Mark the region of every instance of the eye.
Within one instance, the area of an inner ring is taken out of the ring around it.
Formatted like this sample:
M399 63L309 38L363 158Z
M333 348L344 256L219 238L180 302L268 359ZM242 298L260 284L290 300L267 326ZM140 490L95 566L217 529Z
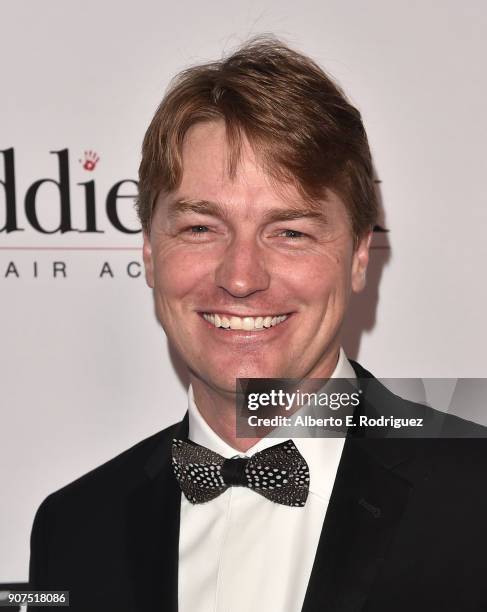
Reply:
M183 227L181 235L186 239L195 241L208 238L210 230L208 226L202 225L194 225L190 226Z
M213 234L212 230L209 226L201 224L191 225L183 225L177 229L176 233L181 240L194 243L199 242L208 242L211 238Z
M283 235L283 237L295 240L297 239L301 239L306 237L306 234L297 230L286 229L281 232L281 235Z

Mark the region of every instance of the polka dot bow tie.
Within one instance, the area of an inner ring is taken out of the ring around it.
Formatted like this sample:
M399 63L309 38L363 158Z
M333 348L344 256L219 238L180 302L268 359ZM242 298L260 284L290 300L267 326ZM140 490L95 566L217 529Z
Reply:
M305 460L291 440L286 441L258 452L249 458L237 458L227 459L212 451L191 441L175 440L172 447L172 456L174 471L181 488L187 499L194 504L210 501L218 496L231 486L240 486L247 487L276 503L290 506L303 507L307 499L309 487L309 469Z

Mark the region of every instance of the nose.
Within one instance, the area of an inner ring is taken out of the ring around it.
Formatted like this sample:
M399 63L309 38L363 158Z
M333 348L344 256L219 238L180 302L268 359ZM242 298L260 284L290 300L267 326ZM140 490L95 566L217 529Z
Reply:
M222 253L222 258L217 267L215 275L215 281L218 286L233 296L243 298L251 295L256 292L266 290L270 283L270 276L267 269L262 250L254 239L248 238L233 239Z

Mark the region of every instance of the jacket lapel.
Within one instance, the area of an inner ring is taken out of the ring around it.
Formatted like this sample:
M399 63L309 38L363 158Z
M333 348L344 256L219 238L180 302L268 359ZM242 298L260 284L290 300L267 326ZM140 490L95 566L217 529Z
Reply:
M388 545L393 536L404 510L411 486L385 466L380 464L374 455L365 447L370 443L377 447L382 442L398 443L391 440L363 440L347 438L323 527L302 612L312 612L320 610L347 612L361 610L373 582L377 576Z
M347 436L320 538L302 612L316 612L324 610L328 612L357 612L362 609L386 555L387 548L393 537L405 509L412 486L396 469L411 458L412 451L411 440L359 437L364 434L354 430L354 435ZM360 413L375 413L374 407L368 404L366 392L359 408ZM369 373L362 369L356 374L363 379L366 375L378 384ZM381 400L388 400L386 389Z
M127 524L128 558L131 565L131 572L133 580L135 607L137 611L157 609L166 612L178 612L178 558L181 492L173 473L171 458L171 443L173 437L187 439L188 422L187 415L175 429L172 436L157 448L146 464L146 478L143 484L134 492L129 500Z

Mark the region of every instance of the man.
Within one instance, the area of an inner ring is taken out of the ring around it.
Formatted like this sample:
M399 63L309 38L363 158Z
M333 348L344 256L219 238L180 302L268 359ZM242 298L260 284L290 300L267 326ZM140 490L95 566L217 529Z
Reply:
M486 496L481 484L486 465L485 440L456 439L480 431L463 422L402 401L381 387L362 366L349 362L340 346L340 331L351 293L364 288L371 234L377 214L371 158L360 115L323 71L309 59L274 40L256 40L223 61L192 68L179 75L159 107L144 139L138 208L144 231L143 253L148 285L153 288L157 314L168 338L188 366L191 384L185 418L47 498L37 513L32 535L31 583L35 588L69 590L72 610L159 610L239 612L290 611L483 610L487 604L484 563ZM235 425L236 378L343 378L356 382L365 396L357 413L406 413L424 416L434 431L447 432L447 440L378 439L349 434L346 438L296 438L291 441L237 436Z

